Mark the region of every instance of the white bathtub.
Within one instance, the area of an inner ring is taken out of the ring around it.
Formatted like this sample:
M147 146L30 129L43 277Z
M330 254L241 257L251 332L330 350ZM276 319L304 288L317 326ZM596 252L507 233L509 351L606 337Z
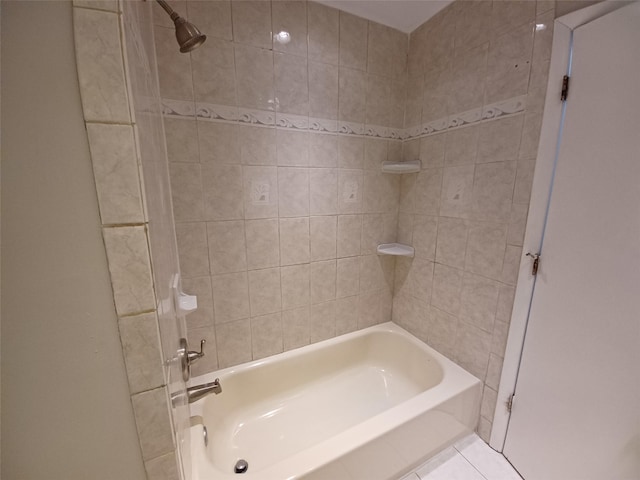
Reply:
M474 377L393 323L386 323L271 357L194 378L190 384L206 383L220 377L223 393L209 396L191 405L195 424L191 428L192 480L294 480L388 480L397 478L475 428L478 418L482 384ZM245 459L249 465L248 471L241 475L233 473L237 459ZM208 430L208 447L203 442L203 424Z

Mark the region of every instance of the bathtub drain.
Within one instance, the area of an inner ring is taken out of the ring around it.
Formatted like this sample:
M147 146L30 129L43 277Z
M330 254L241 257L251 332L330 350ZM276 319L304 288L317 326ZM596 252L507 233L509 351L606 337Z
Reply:
M234 469L235 474L241 474L245 473L248 469L248 463L245 459L241 459L236 462Z

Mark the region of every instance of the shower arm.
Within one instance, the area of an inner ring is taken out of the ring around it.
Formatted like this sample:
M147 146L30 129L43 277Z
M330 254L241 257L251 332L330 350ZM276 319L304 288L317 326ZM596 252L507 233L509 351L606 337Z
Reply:
M173 10L167 3L165 0L156 0L157 3L164 9L174 22L178 18L180 18L180 15Z

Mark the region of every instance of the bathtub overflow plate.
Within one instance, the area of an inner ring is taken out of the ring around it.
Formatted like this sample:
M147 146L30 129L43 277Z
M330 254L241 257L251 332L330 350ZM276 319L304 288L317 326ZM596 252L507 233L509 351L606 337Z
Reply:
M248 463L245 459L241 459L236 462L234 469L235 474L241 474L245 473L248 469Z

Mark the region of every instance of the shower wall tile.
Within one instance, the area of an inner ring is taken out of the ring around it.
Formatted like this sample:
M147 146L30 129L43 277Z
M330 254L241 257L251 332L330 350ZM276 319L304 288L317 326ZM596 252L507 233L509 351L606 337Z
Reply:
M472 214L474 219L498 222L509 222L511 213L511 209L515 178L516 178L516 162L497 162L477 165L475 170L474 181L472 207Z
M314 216L310 217L310 257L311 261L315 261L335 259L337 254L337 215L331 216Z
M145 226L133 227L104 228L103 233L114 294L114 298L118 315L126 315L141 312L155 308L155 300Z
M336 295L336 259L327 261L317 262L310 263L310 297L312 305L335 299Z
M173 450L173 441L167 401L168 395L164 386L156 389L132 395L132 402L143 458L145 460L157 457Z
M236 86L237 80L236 75L233 44L228 41L216 38L209 38L204 44L190 54L193 72L193 87L196 101L227 105L236 105Z
M316 62L310 60L308 64L309 92L309 114L311 117L331 119L336 120L338 115L339 68L335 65Z
M277 107L277 111L302 115L309 115L309 82L307 58L283 53L274 53L275 89L275 100ZM277 4L284 3L290 3L288 2L277 2ZM302 2L291 2L298 4Z
M89 140L102 224L132 223L139 223L144 221L142 206L142 196L132 127L127 126L100 124L88 124L87 129Z
M271 128L247 126L237 127L239 129L238 138L240 145L241 163L245 165L277 165L276 130Z
M216 338L219 368L225 368L252 360L252 344L251 325L250 320L247 318L216 326Z
M309 173L308 169L304 168L278 167L278 192L279 196L278 213L280 217L300 217L309 215Z
M309 218L291 218L289 219L280 219L279 223L280 229L280 257L282 266L306 263L310 262L310 254L309 243L310 239Z
M204 209L202 185L202 174L200 164L175 163L171 163L169 167L174 218L177 222L192 221L201 221L204 216Z
M137 393L159 387L164 384L164 376L162 366L162 356L156 316L154 312L142 315L120 318L118 323L121 337L124 356L131 393Z
M145 472L146 470L148 480L176 480L180 478L178 470L177 460L175 452L171 452L152 459L145 462Z
M332 215L337 213L338 172L337 169L315 168L311 168L309 172L310 211L311 215Z
M339 11L337 10L315 2L308 2L308 52L309 60L313 59L326 64L338 65L339 57Z
M217 0L213 2L209 2L198 0L187 0L187 7L188 17L190 21L197 23L198 28L203 32L206 32L209 41L214 37L229 40L233 40L232 31L231 4L230 0Z
M362 215L338 215L337 242L337 254L339 258L359 255L361 250L362 222Z
M334 301L311 305L309 322L310 338L310 343L314 343L334 337L336 333L336 302Z
M240 146L238 136L238 126L231 124L209 122L197 120L197 134L199 149L199 161L203 163L226 164L237 164L241 163ZM248 142L245 140L242 145L243 150Z
M309 136L309 165L312 167L337 167L338 135L318 134Z
M368 31L368 22L364 19L348 13L341 11L339 13L339 65L363 71L367 69Z
M406 35L399 31L386 26L373 22L369 22L368 38L367 68L369 73L396 77L405 73L406 67L406 56L408 40Z
M211 371L215 371L218 367L218 360L216 343L215 330L211 324L211 326L196 328L192 328L188 330L187 335L188 344L194 348L198 348L202 339L206 341L204 348L206 354L199 361L191 366L191 375L195 377Z
M236 86L237 90L238 106L262 110L275 110L274 77L274 63L273 54L270 50L236 44L234 49L237 81ZM241 0L233 3L246 4L259 3L264 4L269 2L257 2Z
M306 57L307 55L307 1L294 1L284 0L272 2L272 20L273 50ZM277 33L284 31L289 33L289 41L285 43L278 41Z
M216 275L212 277L212 286L214 302L215 321L216 325L244 318L250 317L248 277L246 272L235 273L220 275ZM220 351L220 344L218 349Z
M269 268L271 269L256 270L248 272L251 316L257 316L280 311L282 307L281 302L281 295L280 272L278 268Z
M337 261L336 288L336 297L339 298L350 297L358 294L360 290L360 264L358 257L349 257L347 258L339 258Z
M247 256L250 250L245 243L245 238L249 238L249 234L245 235L245 223L239 219L235 221L231 221L211 222L206 224L208 244L208 253L210 265L210 270L212 274L222 274L243 271L247 269Z
M272 45L272 28L271 21L272 17L271 6L271 2L267 1L253 0L231 0L233 28L234 42L250 45L266 49L271 49Z
M309 326L310 308L307 306L290 310L286 310L282 312L283 336L284 349L285 351L304 346L309 344L310 335Z
M210 327L214 325L214 311L211 278L208 276L188 278L182 278L182 285L183 291L188 292L189 294L197 296L198 308L196 311L192 312L186 316L186 321L188 330L204 327Z
M301 265L294 265L280 268L281 278L282 300L282 308L285 310L310 304L310 268L309 264L303 264Z
M277 167L271 167L243 166L242 169L242 176L244 183L244 214L246 219L269 218L277 217L278 213L278 192ZM242 203L238 202L241 208Z
M351 296L337 299L335 303L336 307L336 335L342 335L357 330L358 326L358 296Z
M119 12L118 4L117 0L73 0L73 7L93 8L92 9L104 10L112 12Z
M251 319L252 359L258 359L283 352L283 326L281 312L271 314L257 317Z
M353 69L344 67L340 67L339 72L339 107L338 118L341 120L364 123L365 119L366 85L366 73Z
M191 56L180 53L176 44L175 31L172 25L168 28L158 27L154 29L154 35L156 47L158 67L158 73L160 81L160 93L163 98L169 98L177 100L193 101L194 97L193 84L191 76Z
M296 166L301 167L308 166L309 162L309 134L305 131L298 131L292 130L276 129L276 136L277 164L280 166Z
M119 123L130 123L130 117L122 56L122 48L117 14L109 12L79 8L73 8L74 21L76 58L84 116L86 121L97 121ZM102 62L94 62L95 58L100 58Z
M182 275L187 278L204 275L208 275L210 271L209 266L209 262L202 259L209 259L206 224L197 222L191 222L187 223L176 223L176 237Z
M242 167L235 165L227 165L203 164L201 168L202 172L202 182L204 211L203 216L205 220L224 220L239 219L243 218L243 206Z
M246 245L248 268L250 270L279 266L280 262L279 243L279 230L278 219L272 219L250 220L245 221L246 229ZM244 247L244 240L242 244Z
M199 153L198 134L194 119L177 119L167 118L164 123L165 125L165 135L169 162L199 163Z

